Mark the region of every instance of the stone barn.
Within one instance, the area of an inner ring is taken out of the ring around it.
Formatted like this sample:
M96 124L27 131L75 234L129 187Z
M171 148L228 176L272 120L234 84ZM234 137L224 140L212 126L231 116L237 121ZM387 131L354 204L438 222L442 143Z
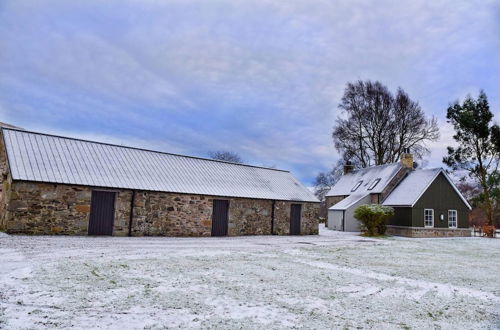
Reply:
M2 186L0 208L0 229L8 233L19 234L109 235L124 236L212 236L318 234L319 203L316 197L288 171L212 160L51 135L3 127L0 149L0 169L2 173Z

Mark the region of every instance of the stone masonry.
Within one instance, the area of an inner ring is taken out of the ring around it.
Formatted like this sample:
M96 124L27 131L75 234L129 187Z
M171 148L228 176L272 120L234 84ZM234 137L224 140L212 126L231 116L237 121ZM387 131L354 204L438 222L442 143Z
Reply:
M326 198L325 196L326 207L327 209L336 204L342 200L346 198L346 196L327 196Z
M428 228L416 227L396 226L389 225L387 228L386 234L391 235L403 236L408 237L426 238L437 237L466 237L471 236L471 230L468 228Z
M272 211L272 201L266 200L239 198L227 198L210 196L139 191L135 193L131 231L132 236L211 236L213 199L229 199L229 221L228 236L247 235L264 235L271 234ZM91 187L30 182L14 182L4 180L4 197L2 201L1 228L9 233L42 234L87 235L88 227L92 191ZM128 190L110 190L116 192L113 236L128 236L132 191ZM319 203L302 203L301 234L318 234ZM275 201L275 216L274 233L282 235L289 234L290 205L294 202L284 201Z

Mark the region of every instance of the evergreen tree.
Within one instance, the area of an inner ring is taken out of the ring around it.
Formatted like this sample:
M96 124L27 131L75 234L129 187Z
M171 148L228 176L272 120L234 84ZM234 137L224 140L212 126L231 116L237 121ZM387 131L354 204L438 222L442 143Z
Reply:
M500 175L499 171L500 155L500 128L497 124L493 122L493 114L490 110L486 94L482 90L477 100L468 96L461 105L458 101L448 107L447 114L447 119L453 126L456 133L453 137L459 147L448 147L448 155L443 158L443 162L454 170L463 170L481 186L480 205L484 208L488 221L489 225L493 225L494 216L499 207L500 193Z

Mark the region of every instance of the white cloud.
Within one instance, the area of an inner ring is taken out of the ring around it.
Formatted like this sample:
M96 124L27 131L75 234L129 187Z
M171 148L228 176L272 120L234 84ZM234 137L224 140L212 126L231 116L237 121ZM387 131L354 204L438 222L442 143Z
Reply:
M36 128L43 122L44 127L106 138L115 137L183 152L203 155L206 151L224 147L242 153L244 157L255 162L271 163L300 172L309 181L315 171L322 170L334 163L336 158L330 135L339 100L346 82L358 79L379 79L392 89L401 86L423 105L424 110L443 121L447 104L467 92L476 93L481 86L487 90L493 110L499 108L500 100L495 92L500 88L499 31L499 6L493 1L417 1L405 2L383 1L374 2L354 1L225 1L94 1L4 2L0 14L0 105L9 110L3 115L17 123ZM438 165L451 136L444 125L441 141L431 145L430 163Z

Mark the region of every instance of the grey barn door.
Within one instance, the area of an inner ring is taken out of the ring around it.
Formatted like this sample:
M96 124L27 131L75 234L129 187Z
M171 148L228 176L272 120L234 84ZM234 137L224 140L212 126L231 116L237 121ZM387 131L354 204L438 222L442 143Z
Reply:
M228 216L229 200L214 200L213 203L212 225L212 229L211 236L227 236L228 232Z
M290 224L290 235L300 235L301 219L301 204L293 204L291 205Z
M92 191L91 203L91 207L88 231L88 235L112 235L113 230L114 214L115 194L114 192L98 191Z

